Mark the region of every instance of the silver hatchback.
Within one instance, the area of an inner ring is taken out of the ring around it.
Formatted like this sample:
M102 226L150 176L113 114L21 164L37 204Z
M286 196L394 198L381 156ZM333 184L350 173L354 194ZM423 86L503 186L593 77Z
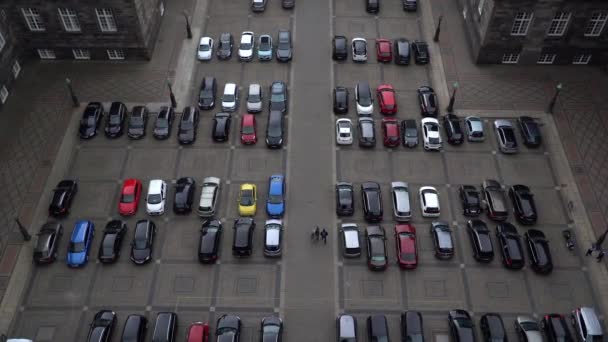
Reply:
M391 183L392 198L393 206L393 215L396 221L402 222L403 221L409 221L411 218L411 208L410 203L409 188L407 183L403 182L396 181Z

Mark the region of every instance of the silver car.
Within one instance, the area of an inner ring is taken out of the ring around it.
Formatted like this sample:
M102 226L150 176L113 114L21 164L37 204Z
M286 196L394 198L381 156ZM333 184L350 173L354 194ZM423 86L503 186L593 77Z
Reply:
M393 215L396 221L402 222L403 221L409 221L411 218L411 209L410 202L409 189L408 184L404 182L397 181L391 183L392 196L393 208Z
M216 210L216 205L218 200L220 187L220 178L214 177L206 177L203 181L201 195L197 212L199 216L204 217L211 217L215 214Z
M515 324L517 334L519 335L520 341L525 342L544 342L541 334L539 325L536 320L528 316L517 316Z
M496 135L498 145L501 152L507 154L513 154L518 152L517 143L514 128L512 124L509 120L500 119L494 121L494 127Z
M343 253L344 257L359 257L361 254L361 249L359 233L358 226L353 223L345 223L341 225L340 231L342 238L343 249Z
M591 307L581 307L572 311L572 323L576 334L581 342L599 342L603 341L603 332L599 321L594 309Z
M480 142L485 140L485 136L484 132L483 121L478 117L473 116L469 116L465 118L465 128L467 136L467 140L471 142Z
M336 121L336 143L339 145L351 145L353 142L353 127L351 119L341 118Z
M262 88L260 84L253 83L249 85L248 90L246 101L247 101L247 111L250 113L258 113L262 111L262 100L263 102Z

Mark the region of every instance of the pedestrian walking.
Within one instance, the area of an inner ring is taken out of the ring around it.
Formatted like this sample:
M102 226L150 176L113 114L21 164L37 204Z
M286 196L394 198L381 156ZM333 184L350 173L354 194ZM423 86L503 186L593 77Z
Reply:
M588 249L585 255L586 256L590 256L596 249L595 243L592 243L591 247Z
M320 234L324 242L325 245L327 243L327 239L328 233L325 229L323 229Z
M605 253L602 249L597 257L597 262L601 262L605 254Z

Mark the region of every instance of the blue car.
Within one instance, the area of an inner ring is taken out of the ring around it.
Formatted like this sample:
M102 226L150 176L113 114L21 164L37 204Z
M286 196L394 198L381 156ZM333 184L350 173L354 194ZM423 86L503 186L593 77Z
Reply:
M266 205L266 210L268 215L272 218L279 218L284 215L285 207L285 177L282 175L272 175L269 179L269 186L268 197Z
M90 221L83 220L76 222L70 240L68 248L67 258L66 262L69 267L83 267L87 262L94 234L94 224Z

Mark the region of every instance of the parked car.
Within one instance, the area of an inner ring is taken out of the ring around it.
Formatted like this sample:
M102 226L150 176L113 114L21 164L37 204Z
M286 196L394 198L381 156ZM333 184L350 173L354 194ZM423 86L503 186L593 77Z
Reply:
M475 342L474 325L468 312L464 310L450 310L448 316L448 320L453 341L458 342Z
M282 8L286 9L290 9L294 8L295 4L295 0L281 0Z
M249 183L243 183L240 187L238 198L238 211L240 216L255 216L256 211L257 207L257 188L255 184Z
M173 312L159 312L157 315L154 330L152 336L152 342L176 342L177 318L177 314Z
M270 342L282 342L283 323L280 317L274 316L269 316L262 319L261 323L260 332L261 340Z
M340 86L336 86L333 91L333 109L335 114L344 114L348 113L348 109L349 93L347 88Z
M57 217L61 217L69 214L72 203L74 198L78 191L78 184L76 180L61 180L53 190L53 194L48 210L49 216Z
M383 84L378 87L376 92L380 108L381 114L388 115L392 115L397 113L398 107L397 109L396 95L395 91L392 85L388 84Z
M352 183L342 182L338 182L335 187L336 210L337 216L350 216L354 214L354 191Z
M87 335L87 342L107 342L111 340L112 332L116 323L116 312L109 310L102 310L97 312L94 316L93 320L90 325L88 334Z
M366 230L367 256L367 261L369 269L373 271L381 271L386 269L388 264L388 259L386 247L386 237L385 232L382 226L368 226Z
M150 261L152 257L154 237L155 236L156 228L155 224L151 221L147 220L138 220L135 226L133 238L131 245L131 260L138 265L142 265Z
M198 60L211 60L212 58L213 52L214 42L213 38L209 37L202 37L199 42L198 48L197 51L197 56Z
M122 242L127 230L127 226L125 222L120 220L112 220L107 223L103 233L98 255L98 260L102 263L111 263L116 261L119 257L121 253Z
M440 209L439 198L437 190L433 187L429 186L420 187L419 192L422 214L423 217L440 217Z
M399 147L400 143L399 121L395 118L391 117L386 117L382 119L383 143L385 147Z
M507 335L505 327L502 319L500 315L495 313L489 313L482 315L480 321L480 328L482 333L483 341L486 342L507 342Z
M434 151L439 151L442 147L442 141L441 136L439 130L439 124L437 119L431 118L426 117L421 120L423 140L423 146L425 150Z
M102 104L98 102L90 102L86 107L82 115L79 126L79 137L82 139L90 139L97 135L97 131L101 122L101 120L105 111Z
M258 49L258 59L261 61L268 61L272 60L273 54L273 41L271 36L266 34L264 35L259 36ZM263 0L261 1L265 1L267 0Z
M416 64L428 64L430 59L427 42L415 40L412 44L412 50L414 55L414 59Z
M142 186L141 182L137 179L125 179L122 185L118 208L119 210L119 214L123 216L129 216L133 215L137 212L138 206L140 199L142 190Z
M367 60L367 43L366 39L362 38L353 38L351 44L352 56L352 60L355 62L366 62Z
M555 313L551 313L553 314L548 314L543 317L540 324L541 328L544 332L544 334L550 342L574 342L567 325L564 315Z
M367 329L368 341L389 341L389 331L388 324L387 320L385 316L380 314L375 314L368 317L366 321L367 325Z
M127 108L124 103L120 102L112 102L108 114L108 119L104 130L105 134L108 138L116 138L121 136L124 132L124 124L127 113Z
M289 62L292 58L292 47L291 32L288 30L279 30L278 35L278 43L276 51L276 57L279 62Z
M534 197L528 186L523 185L519 184L518 185L514 185L509 188L509 196L512 202L515 216L519 223L526 225L531 225L536 223L537 219L537 212L535 204Z
M402 341L413 342L424 342L423 319L421 313L417 311L408 310L400 314L401 337Z
M146 338L146 333L148 322L145 316L132 314L127 317L123 330L121 337L121 341L144 342L145 336Z
M483 195L487 210L487 216L494 221L505 221L508 217L508 212L506 204L506 200L504 191L502 187L498 181L490 179L486 179L482 184Z
M397 263L402 268L409 269L413 269L417 267L418 259L416 236L416 230L414 226L410 224L397 224L394 228L394 232L396 244Z
M276 174L269 177L269 185L267 198L266 205L266 211L267 215L271 218L280 218L284 215L285 211L285 202L286 190L285 177L280 174Z
M234 221L233 231L234 230L233 238L232 251L234 256L239 257L247 257L252 255L253 241L253 235L255 227L255 223L252 217L242 217Z
M186 145L194 143L196 139L197 135L198 126L199 120L199 110L194 107L185 107L182 114L179 125L178 130L178 140L179 144Z
M373 147L376 145L375 130L375 125L374 120L370 117L360 117L358 120L358 128L359 146L364 147Z
M359 234L359 230L357 225L353 223L343 223L340 229L342 244L343 256L349 258L353 258L361 256L361 247Z
M212 139L217 142L223 142L228 141L230 133L231 117L230 113L225 113L221 112L214 115L212 126Z
M446 134L448 143L454 145L458 145L462 144L464 140L463 133L460 121L460 119L457 115L449 113L449 114L444 115L443 119L444 127Z
M282 253L282 237L283 225L282 220L272 219L266 221L264 229L264 255L267 257L280 257Z
M143 138L146 134L146 128L149 117L149 112L147 106L134 106L128 122L127 132L127 136L132 139L139 139Z
M210 329L208 323L198 322L193 323L188 327L186 338L187 342L209 342L210 334ZM266 0L261 0L264 1Z
M366 11L373 14L378 13L380 8L380 0L365 0L366 6Z
M525 262L523 251L522 249L520 236L517 231L516 227L511 224L506 222L502 222L497 225L496 232L500 247L503 264L506 268L515 269L520 269L524 266Z
M435 257L439 259L451 259L454 255L454 246L451 227L450 229L448 223L441 221L433 221L431 224L431 232L433 239L435 250Z
M241 324L241 320L238 316L230 314L224 314L218 318L216 326L216 336L217 342L240 342Z
M416 11L417 9L417 0L402 0L403 10L406 11Z
M434 89L429 86L422 86L417 89L418 100L419 102L421 115L424 117L430 116L433 117L437 117L439 113L437 101L437 97L434 91Z
M400 38L395 40L394 45L394 53L395 63L399 65L410 65L410 41L404 38Z
M483 122L479 117L471 116L467 116L465 119L465 129L467 136L467 140L471 142L480 142L485 140L485 136Z
M348 54L348 50L347 46L348 42L346 37L345 36L337 35L332 40L332 58L335 60L344 60L347 58Z
M284 124L283 123L283 113L275 110L270 112L268 119L266 131L266 137L265 141L268 148L275 149L282 147L283 145Z
M488 262L492 261L494 254L493 246L491 238L491 234L486 224L482 221L478 219L474 219L467 222L467 230L471 243L473 251L473 256L477 261L482 262Z
M164 214L166 197L167 186L165 181L158 179L154 179L149 182L148 193L146 197L146 210L149 215L154 216L160 215Z
M412 119L407 119L402 121L401 122L401 132L402 138L401 138L403 146L412 148L417 146L419 138L418 137L418 129L416 121Z
M254 45L255 45L254 33L250 31L246 31L242 33L239 47L238 52L239 59L246 62L251 61L253 58Z
M183 214L190 213L192 210L195 188L196 190L196 183L194 179L190 177L182 177L176 181L174 198L173 205L173 211L177 214Z
M478 216L481 212L481 203L480 194L478 190L474 186L470 185L461 185L459 188L459 195L463 209L463 216L474 217Z
M500 119L494 121L494 127L496 135L498 146L499 144L499 149L502 153L509 154L517 153L518 151L517 143L513 126L509 120Z
M364 215L366 221L371 222L378 222L382 220L383 212L381 193L381 189L379 184L375 182L363 182L361 185L361 191L363 207Z
M160 111L155 121L154 126L153 135L156 139L160 140L164 140L169 138L171 133L172 124L175 116L174 111L172 107L163 106Z
M517 122L519 126L522 138L525 145L530 148L535 148L540 146L542 142L542 137L539 126L536 120L530 117L526 116L522 116L518 118Z
M198 258L201 263L214 263L218 258L219 250L221 243L221 239L223 228L221 221L217 220L206 220L202 225L200 239L199 238Z
M199 92L199 96L198 105L200 109L205 110L209 110L215 108L215 101L217 90L217 82L215 77L208 77L203 78L200 88Z
M221 181L220 178L214 177L205 177L203 181L201 194L199 202L199 206L197 210L198 215L202 217L212 217L216 211L216 207L219 195Z
M231 33L225 32L220 35L219 43L217 51L217 55L220 60L225 60L230 59L232 55L232 51L234 43L233 37Z
M515 329L517 334L520 341L525 342L542 342L543 340L540 330L539 326L535 319L531 317L527 316L517 316L515 323Z
M350 119L343 118L336 120L336 145L352 145L353 141L353 129L352 122Z
M253 12L263 12L265 9L267 1L265 0L252 0L251 7Z
M54 262L57 259L59 243L63 234L63 226L57 222L46 222L40 229L37 235L37 242L33 254L33 259L36 264L46 264Z
M244 114L241 119L240 136L241 134L241 143L245 145L252 145L257 143L257 127L255 115L251 114Z
M535 272L542 274L547 274L551 272L553 268L551 253L549 248L549 244L543 232L535 229L529 229L524 235L525 237L528 253L530 257L531 267Z
M355 94L356 106L358 115L363 116L371 116L373 113L373 100L372 96L371 89L368 82L364 81L356 84L355 89Z
M263 104L262 103L263 100L262 85L255 83L249 85L246 99L247 103L247 111L250 113L258 113L262 111Z
M594 308L590 307L581 307L573 310L571 314L571 321L576 335L580 341L587 341L598 342L603 341L603 331Z
M271 84L270 90L269 107L270 111L279 111L283 113L287 111L288 104L287 87L285 82L280 81L276 81Z
M239 91L238 86L234 83L225 83L223 94L221 98L221 102L222 110L226 112L233 112L237 110L239 99Z
M342 342L357 342L357 321L354 316L345 314L340 314L336 319L336 333L337 341Z
M95 227L93 222L85 220L81 220L76 222L70 238L67 255L67 266L75 268L85 266L88 261L89 255L94 234Z
M393 216L396 221L400 222L409 221L411 218L412 213L411 212L409 189L408 183L404 182L396 181L391 183L392 200L393 208Z
M390 63L392 60L392 46L390 40L386 39L376 39L376 43L377 61L379 62Z

